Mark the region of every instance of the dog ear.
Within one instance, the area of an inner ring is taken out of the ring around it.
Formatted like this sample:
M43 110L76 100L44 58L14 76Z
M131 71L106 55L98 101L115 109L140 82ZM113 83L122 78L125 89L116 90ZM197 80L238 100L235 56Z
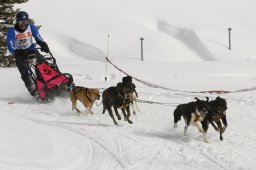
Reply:
M198 101L200 101L197 97L193 98L196 99Z
M209 97L206 97L206 101L208 102L209 101Z
M126 81L126 77L123 77L122 79L122 83L125 83Z

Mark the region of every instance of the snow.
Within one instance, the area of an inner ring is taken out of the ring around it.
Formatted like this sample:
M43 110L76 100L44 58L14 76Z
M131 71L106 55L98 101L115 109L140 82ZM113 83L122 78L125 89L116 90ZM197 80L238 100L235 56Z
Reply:
M97 0L76 0L72 2L57 0L53 1L47 0L42 1L35 0L16 6L28 12L38 25L42 25L40 32L42 36L49 45L61 71L71 73L77 86L99 88L101 92L106 88L118 84L124 75L108 63L107 67L107 74L108 80L105 84L106 68L105 58L107 55L113 63L134 77L158 86L165 87L169 89L151 87L135 80L136 88L139 95L139 99L161 103L169 103L169 105L160 104L138 103L141 111L130 117L134 124L129 124L122 119L118 121L119 126L115 126L108 113L102 114L102 106L93 105L93 115L88 114L80 102L77 106L83 111L82 116L78 116L76 112L72 111L70 99L57 99L52 103L44 104L34 101L27 91L21 79L17 68L0 69L1 82L0 97L0 169L9 170L76 170L86 169L91 170L98 169L102 170L125 169L129 170L204 169L251 169L256 169L256 138L254 125L256 105L255 89L256 79L256 48L256 24L251 19L255 14L256 1L250 0L223 1L219 0L212 1L198 0L189 1L159 0L122 1L114 0L101 1ZM204 143L201 135L195 127L189 126L187 137L183 135L183 121L179 122L177 129L173 129L173 110L177 104L191 102L196 96L204 100L207 95L211 100L218 96L225 98L228 104L227 116L228 126L223 136L225 141L219 141L219 135L213 128L209 126L208 137L210 143ZM223 94L192 93L210 90L226 90L235 92ZM140 61L140 37L144 38L144 61ZM232 27L232 50L228 50L228 27Z

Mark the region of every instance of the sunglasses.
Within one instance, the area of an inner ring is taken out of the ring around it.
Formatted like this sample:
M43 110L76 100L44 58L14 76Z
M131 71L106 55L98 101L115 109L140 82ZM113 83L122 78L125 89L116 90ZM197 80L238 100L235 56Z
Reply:
M29 21L27 20L20 20L22 21L18 21L18 24L22 25L20 24L27 24L25 25L29 24Z

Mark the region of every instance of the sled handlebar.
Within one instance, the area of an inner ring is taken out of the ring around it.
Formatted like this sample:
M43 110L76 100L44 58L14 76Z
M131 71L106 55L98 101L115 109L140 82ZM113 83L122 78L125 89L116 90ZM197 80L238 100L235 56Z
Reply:
M41 49L43 48L40 47L35 48L38 50L41 50L41 52L43 51ZM49 51L49 54L53 57L52 53Z
M50 57L45 57L45 60L52 60L53 64L56 65L56 61L56 60L52 53L51 52L50 50L49 53L46 53L50 55ZM41 50L41 47L39 47L35 49L40 50ZM58 70L58 67L56 66L57 68ZM36 57L36 56L35 55L35 57Z
M28 57L29 61L31 59L37 58L37 55L35 54L29 54Z
M52 58L50 57L45 57L45 60L52 60Z
M52 58L55 63L56 61L55 57L54 59L52 52L51 54L51 51L48 51L50 52L45 55L49 54L51 57L48 57L50 61L50 58ZM41 47L38 47L35 49L40 50L41 50Z

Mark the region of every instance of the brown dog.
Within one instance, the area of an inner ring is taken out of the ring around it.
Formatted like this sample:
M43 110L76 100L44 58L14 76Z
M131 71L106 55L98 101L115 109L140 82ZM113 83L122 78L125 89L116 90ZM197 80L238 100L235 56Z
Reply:
M77 100L81 101L85 107L86 108L87 108L90 113L93 114L93 111L92 113L91 109L95 100L99 100L100 98L99 90L97 89L92 89L79 86L75 86L69 93L69 96L72 103L72 110L76 109L77 113L82 112L76 107L77 101Z

